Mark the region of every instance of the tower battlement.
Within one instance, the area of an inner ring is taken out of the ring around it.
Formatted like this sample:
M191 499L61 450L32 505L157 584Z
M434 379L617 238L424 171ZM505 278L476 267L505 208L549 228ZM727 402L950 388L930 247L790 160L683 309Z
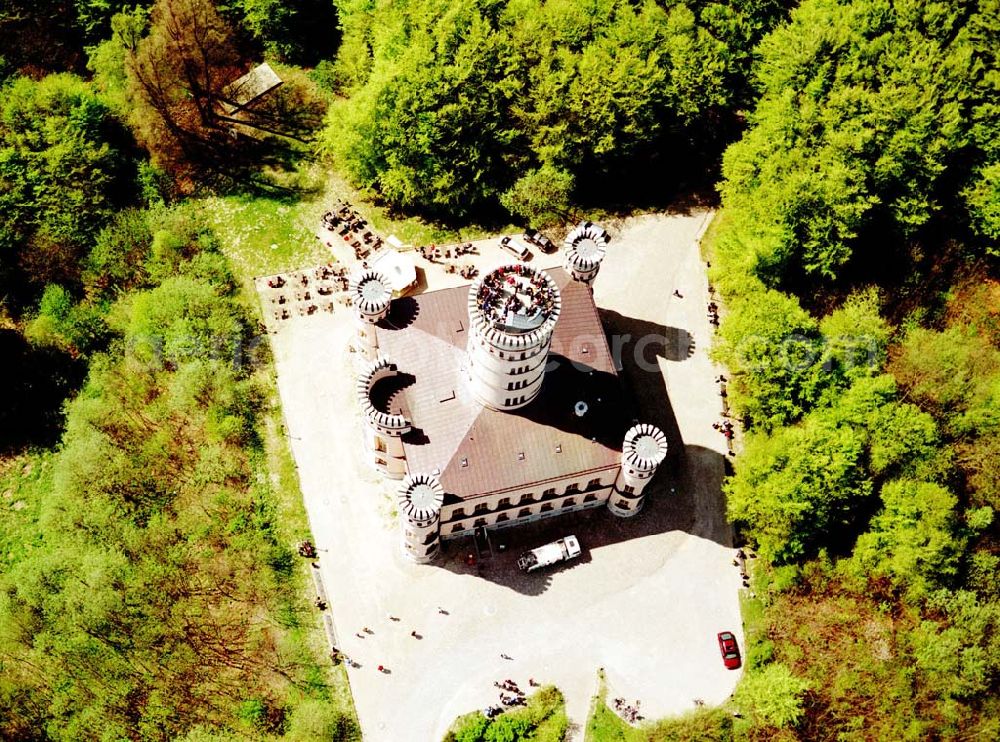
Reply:
M642 508L645 499L644 490L667 455L668 445L665 434L656 426L646 423L640 423L629 429L624 437L621 459L621 467L608 503L609 510L616 515L623 517L635 516Z
M444 492L440 482L435 476L426 474L414 474L405 478L397 496L401 527L403 535L403 552L406 557L419 563L427 563L436 556L439 546L439 521L444 499Z
M546 273L523 264L512 264L499 267L471 284L468 296L468 312L471 331L468 342L468 369L473 394L483 405L500 410L513 410L528 404L540 390L552 334L561 311L561 299L559 290L552 278Z
M595 280L606 253L606 247L610 239L607 231L598 225L591 222L582 222L569 233L564 242L566 248L564 266L574 279L589 286Z

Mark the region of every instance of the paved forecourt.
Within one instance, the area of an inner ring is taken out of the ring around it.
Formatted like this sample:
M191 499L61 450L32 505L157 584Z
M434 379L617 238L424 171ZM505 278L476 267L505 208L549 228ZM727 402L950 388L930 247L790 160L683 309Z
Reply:
M632 337L622 345L625 377L640 405L650 405L673 426L672 453L656 478L644 514L623 522L601 509L494 534L494 543L507 547L478 571L465 563L469 542L450 542L444 560L432 566L414 566L401 557L395 509L395 482L384 482L361 461L361 420L354 399L353 324L350 309L334 302L332 310L269 320L285 419L336 628L339 648L358 664L348 675L366 741L439 740L456 715L497 703L496 680L512 678L525 690L529 680L557 685L565 695L575 738L581 738L599 667L605 668L611 697L623 696L648 719L689 710L697 699L714 705L728 698L740 674L723 668L714 634L732 629L743 644L737 593L740 586L720 496L725 440L711 427L720 411L715 369L707 358L712 332L706 316L707 286L696 243L710 215L697 211L689 215L650 215L608 226L613 239L594 288L607 330ZM513 564L519 551L576 532L585 551L580 559L542 573L520 575ZM417 257L426 288L462 284L461 278ZM479 255L462 257L483 271L511 260L490 241L482 241ZM652 334L645 351L644 372L634 361L638 338ZM561 254L535 256L534 265L546 268L561 262Z

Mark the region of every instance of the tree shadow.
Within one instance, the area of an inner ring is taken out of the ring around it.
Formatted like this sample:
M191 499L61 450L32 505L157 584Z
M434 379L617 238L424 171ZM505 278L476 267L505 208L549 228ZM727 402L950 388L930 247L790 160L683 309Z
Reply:
M86 375L86 364L60 351L34 348L17 332L12 330L0 330L0 358L4 359L0 373L0 387L4 391L0 407L0 452L5 453L18 451L31 446L51 447L57 443L62 432L64 417L63 404L67 397L80 387Z

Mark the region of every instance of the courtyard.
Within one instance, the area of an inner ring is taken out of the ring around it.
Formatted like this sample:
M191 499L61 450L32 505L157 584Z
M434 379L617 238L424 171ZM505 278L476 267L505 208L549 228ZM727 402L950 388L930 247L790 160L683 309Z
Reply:
M650 488L644 513L630 520L617 519L603 508L492 533L494 556L469 563L475 546L467 539L446 542L445 556L431 567L409 564L401 555L395 511L396 482L382 480L361 460L361 419L354 398L353 320L350 308L331 300L330 309L274 320L266 281L257 281L270 331L287 431L316 545L339 648L356 663L348 673L365 740L439 740L457 715L498 702L494 681L511 678L526 690L530 681L558 686L567 699L567 712L580 740L600 667L605 669L609 695L640 703L642 716L656 718L694 708L696 700L718 705L730 695L741 672L724 669L714 635L731 629L743 645L738 596L740 581L721 494L727 442L711 425L720 419L719 371L708 358L712 330L706 310L710 297L697 242L711 214L699 210L687 214L642 216L607 226L613 238L594 288L596 303L641 421L655 423L667 434L671 451ZM515 570L518 553L570 533L578 535L584 555L572 562L526 576ZM421 291L466 283L461 277L416 256ZM483 271L510 261L493 240L476 243L478 253L462 259ZM561 253L535 253L532 265L543 268L561 264Z

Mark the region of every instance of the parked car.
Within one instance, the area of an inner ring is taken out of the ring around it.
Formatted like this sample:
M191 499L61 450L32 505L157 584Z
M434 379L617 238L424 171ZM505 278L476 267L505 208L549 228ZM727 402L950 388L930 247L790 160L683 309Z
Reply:
M724 631L717 634L720 649L725 667L729 669L738 669L741 665L741 657L738 645L735 636L730 632Z
M546 253L550 253L554 251L556 247L554 242L549 238L537 230L528 227L523 234L523 239L530 244L533 244Z
M522 261L527 260L531 255L530 251L523 243L516 239L509 236L504 236L499 241L500 247Z

